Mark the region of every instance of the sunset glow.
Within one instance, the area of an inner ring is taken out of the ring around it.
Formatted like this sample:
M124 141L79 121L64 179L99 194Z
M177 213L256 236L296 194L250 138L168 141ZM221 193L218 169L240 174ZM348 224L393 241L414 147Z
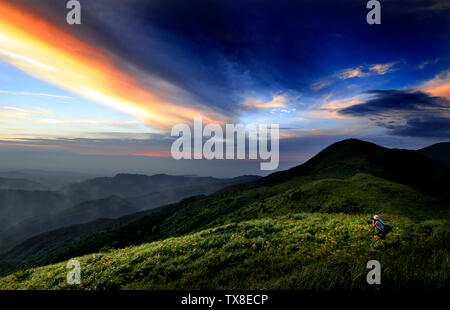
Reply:
M79 39L29 11L25 8L13 5L8 1L0 0L0 56L4 60L36 78L43 80L93 101L113 108L129 114L153 127L167 128L176 123L191 121L194 116L200 116L212 122L218 122L220 116L214 113L174 104L166 100L155 90L150 89L118 67L111 56L105 51Z

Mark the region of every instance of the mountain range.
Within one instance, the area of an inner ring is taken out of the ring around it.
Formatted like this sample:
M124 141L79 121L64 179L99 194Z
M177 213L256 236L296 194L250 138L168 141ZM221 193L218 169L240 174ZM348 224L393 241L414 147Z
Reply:
M9 190L13 189L18 190L47 190L49 189L45 186L37 182L26 180L28 179L16 178L4 178L0 177L0 190Z
M177 201L190 195L203 194L209 194L224 187L254 180L260 178L256 176L244 176L228 179L221 179L209 177L156 175L151 176L132 174L119 174L113 177L94 178L64 186L57 191L50 191L0 190L0 243L0 253L6 251L27 238L56 228L84 223L102 218L112 219L140 211L154 208Z

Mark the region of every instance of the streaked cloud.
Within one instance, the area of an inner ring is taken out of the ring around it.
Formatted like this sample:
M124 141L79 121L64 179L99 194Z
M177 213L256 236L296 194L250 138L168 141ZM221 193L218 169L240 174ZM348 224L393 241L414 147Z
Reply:
M0 0L1 17L0 22L0 56L7 62L19 68L32 76L50 83L95 102L114 108L129 114L153 127L162 128L167 128L176 123L192 121L195 116L201 116L209 122L223 122L223 116L206 107L190 107L187 102L183 105L175 104L166 98L166 95L136 79L124 70L125 64L119 66L120 60L102 49L83 41L59 27L21 6L15 5L8 1ZM161 80L158 84L171 84Z
M278 108L285 107L288 100L287 96L285 95L277 95L273 97L271 101L267 102L257 99L248 99L242 104L244 107L257 108Z
M341 70L329 77L324 78L317 81L311 84L311 89L317 91L329 86L330 86L335 82L339 80L344 80L356 78L364 78L374 76L384 75L392 72L396 70L395 66L399 62L392 62L388 63L378 64L365 65L361 65L356 67L348 68Z
M440 59L439 58L435 58L437 59L423 61L423 62L416 66L420 70L426 69L424 68L432 64L436 64L438 63Z
M435 0L429 0L431 1L427 1L427 5L423 7L423 10L439 11L450 10L450 3L449 1Z
M11 119L13 120L16 119L23 119L35 117L44 117L52 114L52 112L48 110L40 108L34 109L27 109L11 106L3 106L0 110L0 122L4 122Z
M363 65L357 67L345 69L337 73L336 77L343 80L353 78L359 77L359 78L372 76L375 75L384 75L394 71L394 67L398 62L392 62L390 63L381 64Z
M171 140L162 136L154 135L136 139L111 137L111 138L100 137L86 138L75 138L71 139L65 138L26 138L22 137L18 138L7 138L0 136L0 144L3 150L18 150L37 151L50 148L63 152L81 155L98 156L139 156L170 157L170 148Z
M58 95L43 93L38 93L19 91L14 91L4 90L0 90L0 94L11 95L30 96L36 96L47 97L65 99L69 99L73 97L67 96Z

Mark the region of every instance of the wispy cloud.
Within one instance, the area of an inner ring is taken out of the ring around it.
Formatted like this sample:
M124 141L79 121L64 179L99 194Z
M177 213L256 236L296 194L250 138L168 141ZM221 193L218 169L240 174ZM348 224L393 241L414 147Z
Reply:
M431 64L436 64L438 63L440 59L438 58L437 58L433 60L428 60L424 61L418 65L417 64L417 68L420 70L424 70L423 69Z
M13 63L22 63L25 65L30 65L30 66L42 69L49 71L56 71L56 69L55 68L44 63L36 60L31 57L30 57L12 52L5 49L0 49L0 55L3 55L8 62ZM2 39L5 40L5 38Z
M381 64L376 64L369 66L369 72L375 73L378 75L383 75L391 72L394 71L393 66L397 63L395 62L391 62L393 63Z
M377 75L384 75L394 71L394 67L398 62L393 62L389 63L382 64L362 65L357 67L345 69L340 72L336 75L337 78L345 80L345 79L367 77Z
M423 7L423 10L440 11L446 10L450 10L450 3L449 1L435 0L429 0L431 1L427 1L427 6Z
M0 109L0 118L1 118L3 122L10 119L12 120L17 119L24 119L36 117L42 117L47 116L52 114L52 112L48 110L40 108L34 109L27 109L11 106L5 106Z
M55 98L68 99L72 98L73 97L67 96L58 95L43 93L38 93L30 92L18 91L0 90L0 94L12 95L31 96L39 96Z
M316 91L322 89L331 85L335 82L339 80L344 80L356 78L362 78L374 76L384 75L392 72L396 70L395 66L399 62L389 62L391 63L377 64L365 65L361 65L356 67L348 68L339 71L331 76L317 81L311 84L311 89Z
M277 95L273 97L271 101L267 102L257 99L248 99L244 101L243 106L247 107L256 108L278 108L285 107L288 100L287 96L285 95Z

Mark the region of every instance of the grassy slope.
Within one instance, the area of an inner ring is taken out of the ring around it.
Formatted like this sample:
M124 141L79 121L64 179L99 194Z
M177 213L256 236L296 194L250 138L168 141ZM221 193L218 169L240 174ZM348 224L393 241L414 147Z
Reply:
M394 226L393 231L387 240L382 241L372 235L366 221L369 215L358 215L303 213L248 221L223 226L180 237L79 257L82 269L82 285L69 287L66 283L66 262L19 272L0 279L0 289L374 289L367 285L365 279L367 272L365 265L371 258L381 261L383 289L408 288L445 288L449 281L449 222L444 220L430 220L418 223L404 217L384 214L383 218Z
M385 180L365 174L359 174L346 179L325 179L309 182L302 177L295 178L288 182L271 187L257 187L241 191L237 188L228 189L210 196L187 199L162 210L152 216L143 217L125 225L84 238L42 259L40 264L53 263L73 257L96 252L105 247L113 247L118 248L183 235L224 224L259 218L303 212L314 212L379 213L383 212L422 219L443 218L449 218L449 208L440 204L438 200L420 193L407 186Z
M265 188L252 188L250 197L260 197L266 193L266 198L245 201L249 194L244 197L237 196L229 202L229 193L217 193L224 196L224 202L210 197L185 200L184 206L176 205L176 211L170 216L164 215L153 225L149 223L155 217L146 217L104 234L105 241L96 234L93 241L103 240L98 247L115 239L115 247L123 247L122 243L134 244L147 243L115 250L103 248L100 253L81 257L83 268L83 288L107 289L112 288L271 288L327 289L334 288L365 288L366 263L370 259L378 259L383 265L383 283L385 288L407 287L442 288L448 284L449 222L437 218L449 218L443 207L438 205L436 199L422 194L409 187L365 174L359 174L346 179L326 179L304 183L302 178L276 186L271 196ZM0 288L44 288L59 289L66 288L64 278L66 272L64 263L18 272L0 280ZM371 231L367 221L375 211L395 228L386 241L378 240ZM339 209L349 214L325 214L309 212L334 212ZM216 204L204 209L205 199L211 199ZM129 235L140 228L140 234ZM151 229L154 235L141 229ZM184 231L198 231L185 235ZM82 241L86 248L87 240Z

